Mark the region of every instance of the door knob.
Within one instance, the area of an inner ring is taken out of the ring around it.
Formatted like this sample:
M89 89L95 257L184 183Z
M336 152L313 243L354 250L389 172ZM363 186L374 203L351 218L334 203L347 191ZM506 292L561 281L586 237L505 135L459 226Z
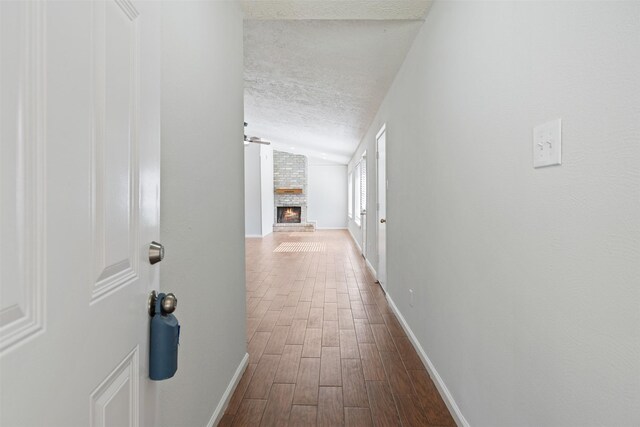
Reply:
M174 312L177 307L177 299L173 293L166 294L161 302L161 309L163 314L170 314ZM155 290L150 292L148 299L148 312L151 317L155 316L155 308L158 295Z
M382 218L381 220L380 218L380 223L384 223L382 224L386 223L386 219Z
M151 265L155 264L161 261L164 257L164 246L158 242L152 241L149 247L149 261Z
M170 314L174 312L177 307L177 299L173 293L168 293L165 297L162 302L162 311L165 313Z
M366 215L366 210L361 210L361 214L360 212L361 215Z

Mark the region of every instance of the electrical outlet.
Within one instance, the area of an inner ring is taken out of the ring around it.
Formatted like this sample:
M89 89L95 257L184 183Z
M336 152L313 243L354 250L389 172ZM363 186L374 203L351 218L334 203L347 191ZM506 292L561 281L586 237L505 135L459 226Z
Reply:
M540 125L535 127L533 131L533 164L534 168L538 168L548 166L561 164L561 119L557 119Z
M414 305L414 293L413 289L409 289L409 304L412 308Z

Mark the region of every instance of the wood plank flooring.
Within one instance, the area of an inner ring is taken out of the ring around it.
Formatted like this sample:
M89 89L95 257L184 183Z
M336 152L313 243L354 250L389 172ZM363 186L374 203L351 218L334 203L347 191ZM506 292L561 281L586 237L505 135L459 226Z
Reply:
M262 239L247 239L246 247L247 307L247 342L249 365L232 397L220 425L237 426L455 426L454 422L421 361L388 304L384 294L367 269L348 232L340 230L309 233L275 233ZM319 252L273 252L277 248L297 247L300 242L307 248L317 248Z

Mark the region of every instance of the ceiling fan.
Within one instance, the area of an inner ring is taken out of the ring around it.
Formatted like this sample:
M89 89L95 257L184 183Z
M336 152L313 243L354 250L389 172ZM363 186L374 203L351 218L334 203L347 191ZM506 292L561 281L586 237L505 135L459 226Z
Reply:
M252 136L248 137L245 133L244 138L244 145L246 146L250 144L251 143L255 143L260 144L269 145L272 143L269 141L263 140L263 139L259 137ZM244 122L244 127L246 128L248 124L247 122Z

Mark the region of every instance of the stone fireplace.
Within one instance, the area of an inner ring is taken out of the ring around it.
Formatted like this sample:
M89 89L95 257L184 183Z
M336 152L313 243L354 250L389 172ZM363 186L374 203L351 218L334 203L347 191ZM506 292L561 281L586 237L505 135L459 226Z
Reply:
M307 221L307 160L306 156L274 150L273 154L274 168L274 217L276 221L274 225L274 231L315 231L315 224Z

